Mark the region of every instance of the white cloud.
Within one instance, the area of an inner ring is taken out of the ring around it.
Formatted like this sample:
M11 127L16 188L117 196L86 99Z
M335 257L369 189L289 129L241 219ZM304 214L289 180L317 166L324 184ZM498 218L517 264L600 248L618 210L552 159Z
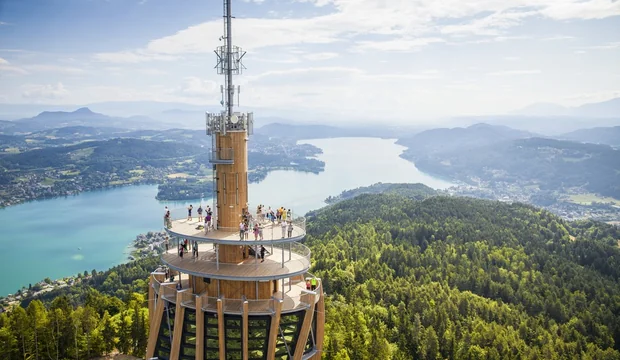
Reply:
M588 49L590 49L607 50L620 48L620 42L612 42L605 44L586 47Z
M572 36L560 35L555 35L557 36L552 36L540 39L543 41L551 41L568 40L572 40L576 39L576 38Z
M539 74L543 71L534 69L535 70L509 70L493 72L487 73L487 75L494 76L509 76L528 75Z
M444 34L459 35L473 34L476 35L487 35L496 36L500 34L502 30L518 25L523 19L538 14L534 11L499 11L483 18L474 20L468 23L457 25L449 25L441 28L440 32Z
M312 53L304 54L302 57L305 59L313 61L319 61L333 59L339 57L339 54L331 52L318 52L316 53Z
M24 69L20 67L11 65L11 63L5 59L1 58L0 59L0 73L8 73L24 75L28 74L28 72Z
M596 0L576 1L551 1L539 12L543 15L557 20L580 19L600 19L620 15L620 2L616 0Z
M23 65L23 69L24 68L30 72L46 72L67 75L81 75L87 72L83 69L74 67L70 67L54 65L46 65L36 64L34 65Z
M440 38L424 38L408 39L403 38L399 39L382 41L359 41L351 50L355 52L378 51L403 52L407 52L419 49L430 44L437 43L442 43L446 41Z
M60 82L55 85L49 84L45 85L33 84L22 85L22 97L29 99L36 100L59 99L66 97L69 93L61 82Z
M471 35L499 37L494 41L504 41L499 36L509 28L519 25L526 18L540 16L556 19L587 19L613 16L620 14L620 2L609 0L520 0L513 1L497 0L479 0L473 1L451 0L438 1L434 0L395 0L388 2L384 0L296 0L300 2L309 2L318 7L331 5L335 12L311 17L281 18L239 18L234 20L235 43L255 52L261 48L307 44L326 44L346 40L355 51L409 51L441 40L440 34L454 36ZM150 41L139 49L95 54L95 59L99 61L123 63L134 63L148 61L170 61L184 55L210 53L217 46L223 44L217 40L223 34L220 18L189 27L174 34ZM366 35L391 35L390 39L379 41L361 38ZM459 23L457 19L465 19L484 15L488 15ZM438 20L449 20L458 24L442 24Z
M181 96L192 97L200 97L206 99L213 100L220 92L219 85L212 81L207 80L203 80L197 77L186 77L183 81L181 85L176 88L168 90L167 93Z

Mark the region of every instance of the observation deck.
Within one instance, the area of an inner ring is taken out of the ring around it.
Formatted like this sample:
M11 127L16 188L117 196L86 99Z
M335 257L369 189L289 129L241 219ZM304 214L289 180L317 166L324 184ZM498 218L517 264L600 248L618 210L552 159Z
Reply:
M165 280L161 281L153 280L153 289L158 296L175 305L180 299L180 305L185 308L196 309L197 298L200 298L200 306L203 312L217 312L217 303L219 299L223 304L223 313L229 314L239 315L243 313L243 306L244 302L248 302L248 313L252 315L272 315L275 311L276 303L281 302L281 313L285 314L307 308L311 305L308 300L318 303L320 299L321 290L322 285L320 280L317 281L317 287L313 290L306 289L305 281L301 280L287 280L284 287L284 291L276 291L271 298L265 299L230 299L221 297L209 296L205 293L201 294L193 294L189 287L189 279L182 279L183 290L176 290L177 282Z
M303 217L298 217L292 220L293 229L290 238L288 235L288 227L284 232L283 237L281 223L265 220L258 222L262 228L263 235L263 239L254 240L254 235L251 228L247 239L240 239L240 232L239 228L228 228L220 227L216 229L211 229L207 232L198 226L204 226L204 222L199 222L195 207L192 214L192 220L188 220L187 209L175 209L171 210L171 226L166 228L166 230L170 236L206 243L233 245L251 245L249 243L260 245L267 245L293 242L297 242L303 239L306 234L306 219Z
M296 242L265 247L267 252L263 263L259 258L252 255L258 253L260 248L260 241L249 240L236 242L246 247L243 251L249 252L247 258L238 263L224 263L218 259L217 249L209 249L205 251L198 251L198 257L193 257L191 251L182 257L178 253L178 249L174 248L165 253L161 257L162 262L172 269L182 273L200 277L208 277L213 279L245 281L257 281L274 280L302 275L307 272L310 267L310 248ZM209 247L207 244L202 247Z

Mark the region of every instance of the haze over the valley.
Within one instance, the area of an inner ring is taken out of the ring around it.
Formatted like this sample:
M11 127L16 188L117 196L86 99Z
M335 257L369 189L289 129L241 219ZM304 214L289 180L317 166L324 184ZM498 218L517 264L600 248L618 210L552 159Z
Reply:
M620 97L620 59L619 2L610 1L475 1L444 3L427 0L419 2L402 1L385 6L382 1L368 0L351 3L341 0L282 1L267 0L235 2L234 42L248 51L244 59L248 68L235 82L241 85L241 106L261 116L330 124L373 122L404 124L450 123L446 118L496 115L607 118L620 115L618 100L606 105L583 106ZM183 117L199 123L202 112L219 110L221 80L213 69L216 60L212 50L221 43L221 3L195 0L181 3L162 1L38 1L10 1L0 4L0 120L12 120L57 110L72 111L83 106L110 116L148 116L160 121Z

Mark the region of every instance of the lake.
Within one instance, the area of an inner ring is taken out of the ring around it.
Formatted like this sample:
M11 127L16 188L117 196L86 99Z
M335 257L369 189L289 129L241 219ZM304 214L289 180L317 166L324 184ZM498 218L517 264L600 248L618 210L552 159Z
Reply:
M156 200L157 186L146 185L117 188L83 193L75 196L36 201L0 209L0 222L3 228L0 244L4 250L0 255L0 269L4 275L0 285L0 297L48 277L55 279L94 269L103 270L125 261L130 251L128 247L138 234L153 231L163 230L161 215L165 205L173 208L185 206L191 202L164 202ZM317 157L326 163L324 172L317 174L304 173L292 171L273 171L264 180L249 187L250 204L261 204L274 207L284 206L299 214L325 206L324 199L330 195L334 196L345 190L380 182L396 182L423 183L434 188L447 188L453 184L422 173L411 163L399 157L405 148L395 144L395 140L372 138L336 138L299 141L320 147L324 152ZM199 201L193 200L194 207Z

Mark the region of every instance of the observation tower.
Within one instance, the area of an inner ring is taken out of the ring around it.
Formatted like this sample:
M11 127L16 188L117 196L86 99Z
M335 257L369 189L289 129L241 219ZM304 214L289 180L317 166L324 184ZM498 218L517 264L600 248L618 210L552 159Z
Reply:
M323 345L325 315L322 282L307 272L310 267L310 250L300 242L306 236L305 219L286 212L281 219L270 220L267 216L268 207L258 211L259 204L248 204L248 158L247 145L253 130L253 113L235 112L234 98L241 90L233 85L233 76L242 73L244 52L232 43L231 0L224 0L224 36L219 39L225 43L216 49L218 73L225 76L225 83L222 87L222 112L206 114L207 135L213 137L209 160L213 167L213 202L211 228L204 220L200 221L196 206L190 219L187 209L174 209L164 216L164 223L170 239L168 250L160 257L163 265L150 275L149 300L150 329L146 359L172 360L241 359L320 359ZM247 235L239 230L247 224ZM259 233L257 241L253 231L256 226ZM264 199L262 204L269 204L269 199ZM272 204L275 208L285 204Z

